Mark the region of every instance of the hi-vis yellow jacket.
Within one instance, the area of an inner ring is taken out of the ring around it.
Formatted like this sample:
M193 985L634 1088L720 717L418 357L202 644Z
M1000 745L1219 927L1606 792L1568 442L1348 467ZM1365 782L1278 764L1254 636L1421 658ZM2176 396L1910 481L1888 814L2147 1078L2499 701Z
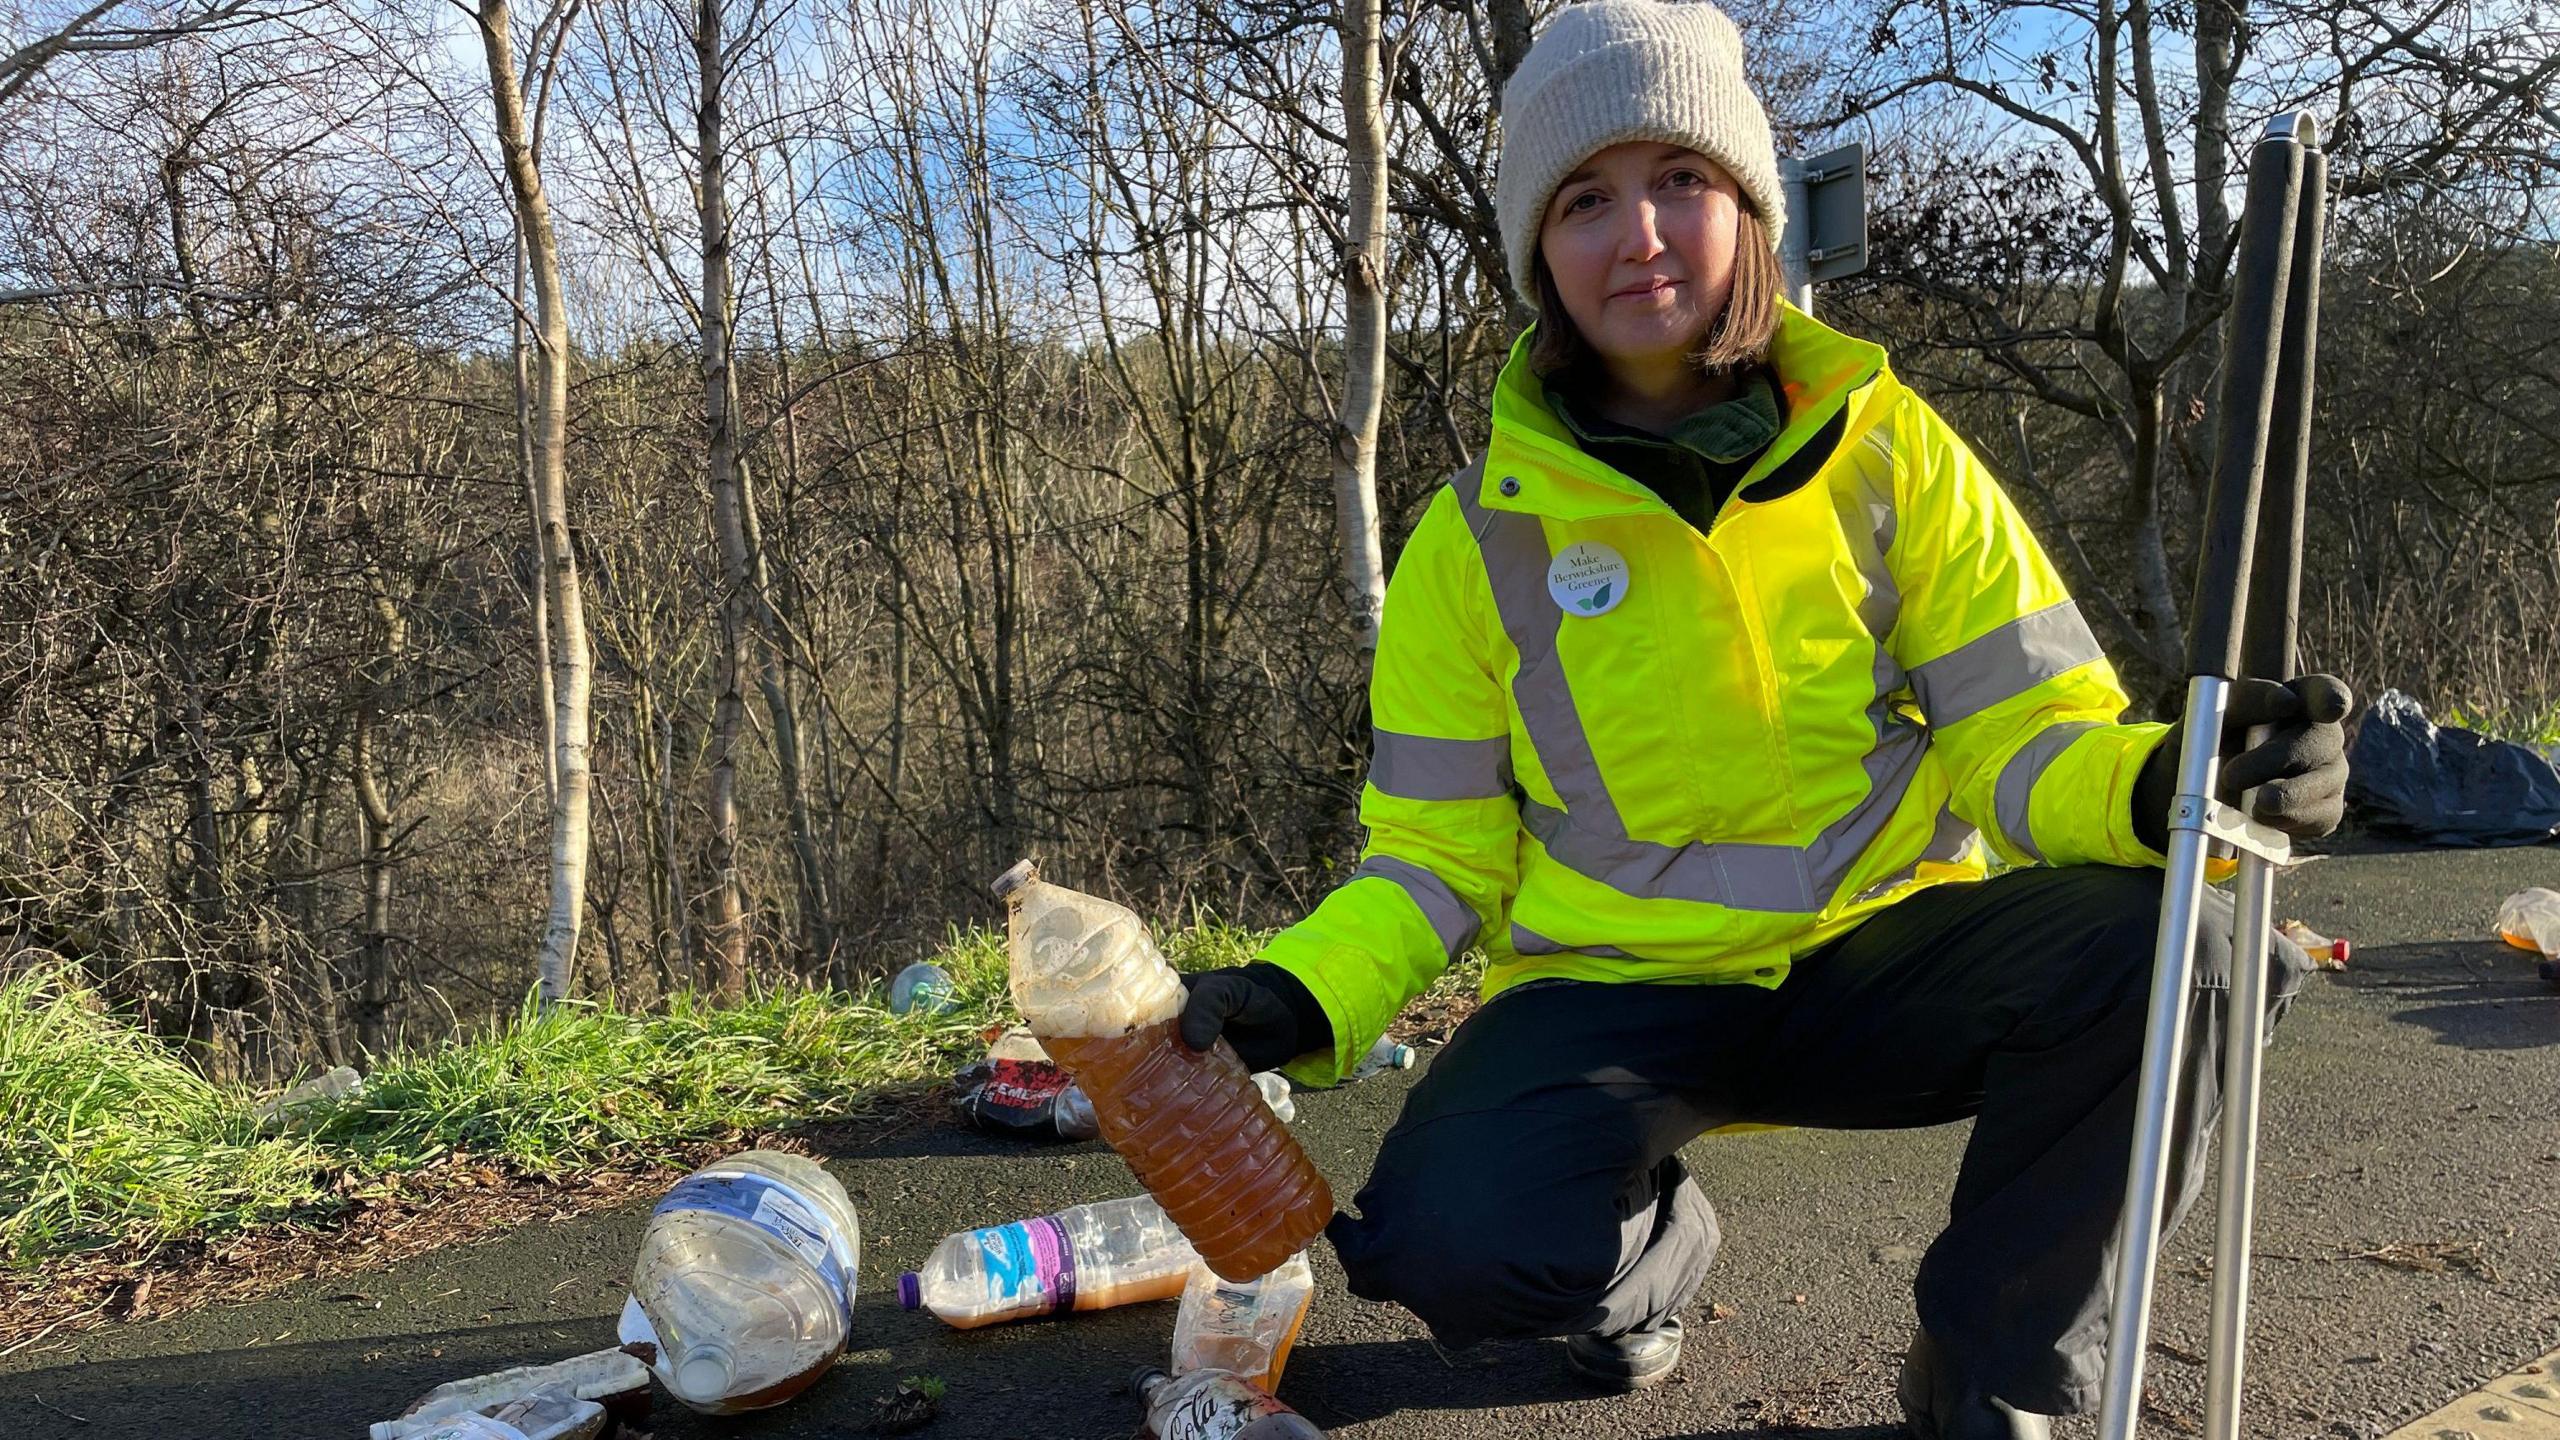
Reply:
M1893 377L1880 350L1787 309L1771 357L1787 399L1788 424L1700 535L1645 488L1584 452L1549 408L1520 341L1499 378L1486 454L1438 493L1399 558L1386 597L1371 689L1375 747L1360 812L1370 839L1357 871L1262 955L1304 981L1332 1021L1336 1053L1301 1056L1291 1073L1320 1084L1346 1073L1403 1006L1471 944L1487 951L1486 997L1533 978L1780 985L1792 960L1926 886L1986 875L1985 843L2008 863L2160 865L2132 832L2128 797L2143 760L2168 727L2117 723L2128 698L2051 564L1993 478L1940 416Z

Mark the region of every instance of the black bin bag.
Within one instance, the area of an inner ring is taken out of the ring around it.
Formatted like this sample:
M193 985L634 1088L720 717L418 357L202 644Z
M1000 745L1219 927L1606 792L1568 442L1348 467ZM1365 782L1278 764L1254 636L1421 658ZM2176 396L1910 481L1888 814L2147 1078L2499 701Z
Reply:
M2560 773L2549 758L2525 746L2489 739L2469 730L2431 723L2415 700L2391 688L2376 696L2350 747L2347 799L2364 823L2376 830L2444 846L2481 847L2538 844L2560 837Z

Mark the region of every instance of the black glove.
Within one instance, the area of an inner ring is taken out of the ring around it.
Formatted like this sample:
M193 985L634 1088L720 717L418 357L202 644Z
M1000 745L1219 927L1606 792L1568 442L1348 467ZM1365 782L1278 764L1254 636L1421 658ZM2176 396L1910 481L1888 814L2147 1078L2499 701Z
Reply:
M1195 1050L1207 1051L1222 1035L1251 1071L1267 1071L1310 1051L1333 1049L1332 1025L1314 996L1296 976L1275 965L1259 961L1245 966L1181 976L1189 994L1177 1025L1183 1043Z
M2283 682L2244 678L2230 684L2224 719L2223 750L2227 758L2219 770L2218 799L2233 805L2253 787L2249 816L2298 840L2329 834L2342 820L2347 768L2342 720L2352 705L2351 691L2337 677L2314 674ZM2168 811L2175 797L2177 763L2184 725L2173 725L2159 747L2148 756L2132 793L2133 819L2137 837L2154 850L2167 849ZM2262 742L2235 755L2231 753L2257 724L2273 727Z

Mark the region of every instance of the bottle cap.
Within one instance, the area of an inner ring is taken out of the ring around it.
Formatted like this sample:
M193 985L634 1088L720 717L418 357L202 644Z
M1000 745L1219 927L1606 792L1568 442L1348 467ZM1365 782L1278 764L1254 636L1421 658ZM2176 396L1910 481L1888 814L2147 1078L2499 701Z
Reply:
M920 1275L915 1272L908 1272L901 1275L898 1282L898 1299L902 1310L913 1311L921 1307Z
M1025 858L1009 868L993 881L991 888L999 898L1008 897L1013 891L1039 879L1036 864L1032 859Z
M726 1350L715 1344L698 1345L686 1354L675 1370L670 1386L680 1399L706 1404L724 1398L734 1377L733 1366Z
M1143 1401L1153 1390L1166 1383L1172 1378L1167 1371L1160 1367L1150 1365L1141 1367L1133 1373L1130 1382L1132 1388Z

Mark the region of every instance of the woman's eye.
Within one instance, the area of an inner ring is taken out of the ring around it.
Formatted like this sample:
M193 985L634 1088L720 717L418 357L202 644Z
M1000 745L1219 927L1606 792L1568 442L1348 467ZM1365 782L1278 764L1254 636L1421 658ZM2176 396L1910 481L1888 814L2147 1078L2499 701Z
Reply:
M1696 172L1688 170L1675 171L1668 177L1667 182L1675 187L1704 184L1704 178Z
M1568 202L1566 209L1567 213L1573 213L1585 211L1596 206L1598 199L1596 192L1584 192Z

